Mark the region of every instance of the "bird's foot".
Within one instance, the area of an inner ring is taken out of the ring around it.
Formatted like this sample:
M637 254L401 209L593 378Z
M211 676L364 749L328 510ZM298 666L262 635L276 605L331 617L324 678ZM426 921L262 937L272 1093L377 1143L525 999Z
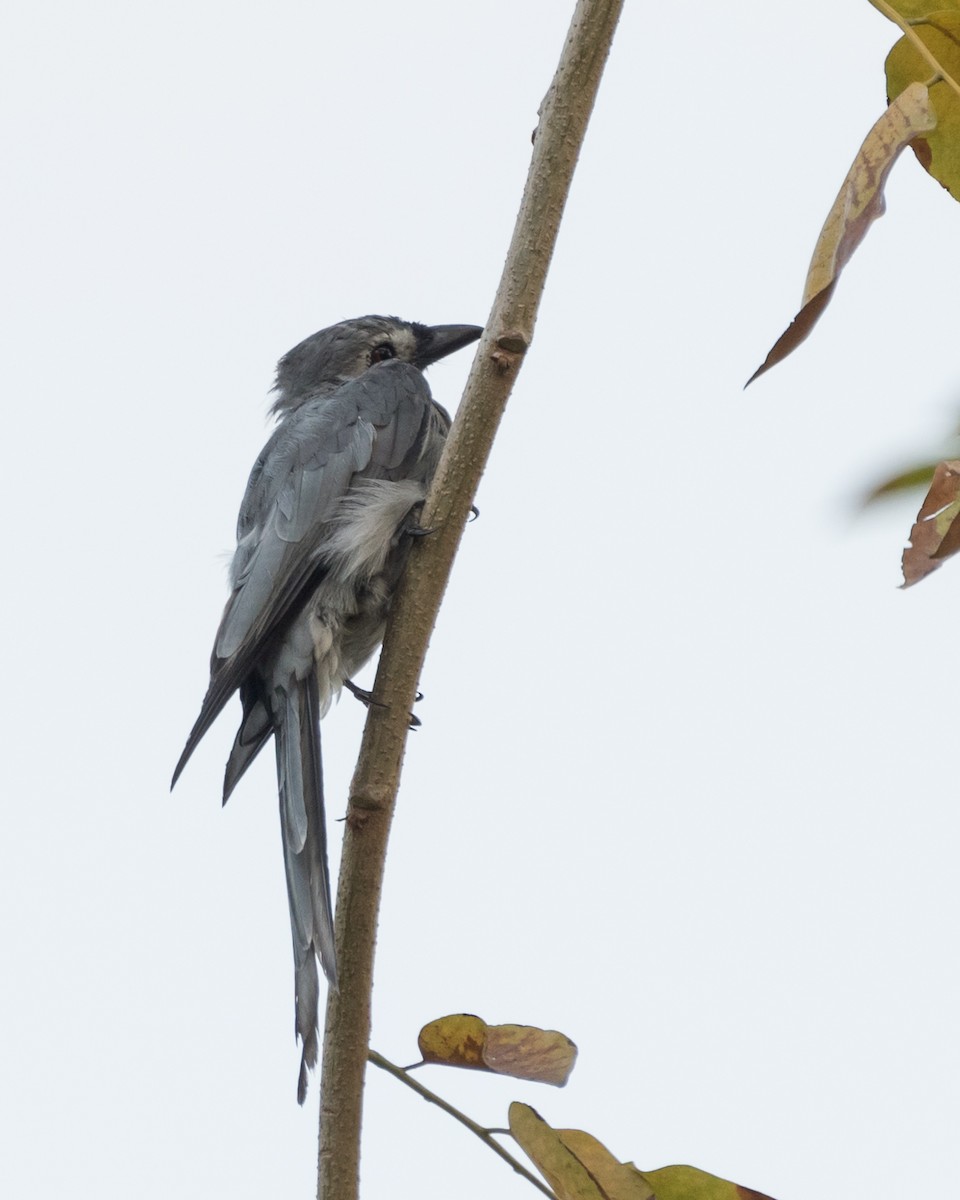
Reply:
M403 537L420 538L429 536L436 532L435 528L423 527L419 521L425 502L421 500L414 504L407 513L399 527L394 539L394 544L398 544Z
M372 692L357 685L351 680L345 679L342 685L367 708L374 706L381 708L389 708L388 704L375 698ZM418 728L422 723L415 714L410 713L408 719L408 725L411 730ZM418 692L415 698L415 703L423 698L422 693Z
M349 692L367 708L374 706L385 708L389 706L386 703L375 699L372 692L357 685L351 680L345 679L342 684Z
M419 518L424 506L424 501L418 501L409 511L398 529L393 541L395 547L403 537L418 538L428 537L436 532L436 527L425 527L419 524ZM480 514L477 505L472 505L470 509L470 523L478 518Z

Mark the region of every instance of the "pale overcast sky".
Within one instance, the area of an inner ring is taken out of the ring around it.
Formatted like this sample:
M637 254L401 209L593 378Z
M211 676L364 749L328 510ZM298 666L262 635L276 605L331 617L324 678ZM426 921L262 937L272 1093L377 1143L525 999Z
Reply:
M782 1199L946 1195L952 1186L958 1113L956 779L950 748L959 565L901 594L898 558L918 500L853 517L859 489L935 444L957 415L960 208L905 155L890 181L888 214L869 235L810 342L745 394L741 387L797 309L813 241L853 155L884 104L882 60L896 33L867 3L648 5L628 2L573 188L533 345L504 422L430 650L389 859L375 993L374 1046L400 1063L415 1059L418 1027L447 1011L560 1028L580 1045L580 1062L564 1091L431 1067L421 1078L485 1123L503 1125L510 1099L528 1100L553 1124L585 1128L642 1168L686 1161ZM290 943L271 755L264 755L222 812L219 786L235 713L218 721L171 798L167 782L203 694L242 486L267 433L267 395L276 358L317 327L373 310L431 323L485 321L526 173L536 113L562 44L573 0L371 3L51 3L11 11L1 53L4 190L3 389L6 401L6 830L0 846L5 981L0 1001L3 1195L147 1200L313 1196L318 1088L297 1108ZM535 1194L463 1130L375 1070L368 1080L363 1175L365 1197L518 1198ZM347 697L324 724L330 820L342 814L364 713ZM429 373L436 397L453 408L470 362L462 353Z

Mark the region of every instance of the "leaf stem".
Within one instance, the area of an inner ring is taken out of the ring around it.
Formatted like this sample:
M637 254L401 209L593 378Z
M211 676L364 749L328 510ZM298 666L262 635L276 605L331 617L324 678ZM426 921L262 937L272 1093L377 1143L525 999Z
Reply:
M392 1063L377 1052L371 1049L368 1054L368 1061L377 1066L400 1081L428 1102L437 1106L467 1128L495 1153L512 1167L514 1171L526 1179L551 1200L557 1200L554 1192L546 1186L511 1155L491 1135L496 1132L509 1133L509 1130L495 1130L485 1128L420 1083L409 1076L406 1069Z

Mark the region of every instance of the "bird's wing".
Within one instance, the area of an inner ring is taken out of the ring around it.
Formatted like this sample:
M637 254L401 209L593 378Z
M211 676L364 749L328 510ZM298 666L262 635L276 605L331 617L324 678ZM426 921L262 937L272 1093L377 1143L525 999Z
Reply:
M233 588L216 637L208 692L175 772L174 784L194 749L230 697L283 632L323 574L323 553L339 503L357 478L402 478L420 455L432 405L429 388L419 369L396 360L378 365L325 398L306 402L286 416L263 450L249 478L238 521L238 546L230 569Z

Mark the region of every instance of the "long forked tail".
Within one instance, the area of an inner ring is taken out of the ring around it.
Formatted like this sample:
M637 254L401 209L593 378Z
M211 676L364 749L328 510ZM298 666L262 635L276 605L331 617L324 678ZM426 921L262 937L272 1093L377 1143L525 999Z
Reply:
M295 965L296 1034L303 1046L298 1088L298 1103L303 1104L307 1092L307 1069L316 1066L319 1049L318 1011L319 983L316 960L318 955L331 987L337 987L332 910L327 854L319 725L319 692L315 673L311 671L306 679L294 683L275 731L281 826Z

